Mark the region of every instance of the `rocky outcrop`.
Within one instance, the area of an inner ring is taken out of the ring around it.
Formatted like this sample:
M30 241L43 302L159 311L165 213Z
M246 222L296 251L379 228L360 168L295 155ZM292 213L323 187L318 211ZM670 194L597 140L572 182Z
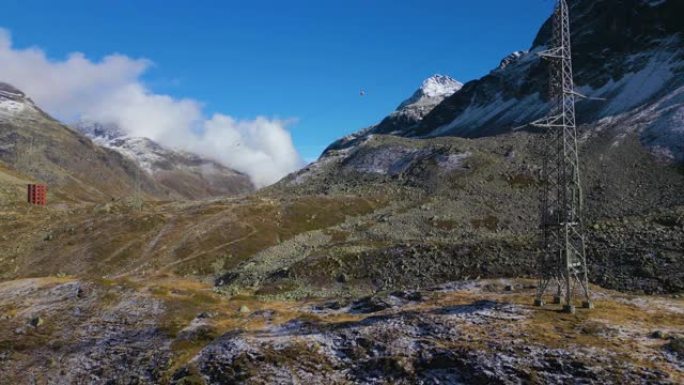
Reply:
M298 301L248 300L207 293L197 285L184 280L77 280L69 278L33 278L0 283L0 383L17 385L42 384L124 385L189 384L367 384L504 384L525 382L549 384L585 383L680 383L684 374L678 358L681 353L681 304L675 299L617 295L604 289L595 292L601 307L570 316L557 313L554 305L540 309L529 305L536 288L531 280L471 280L451 282L421 290L396 291L360 297Z
M267 327L255 333L237 331L225 334L209 344L199 352L191 364L176 373L173 383L180 384L193 378L202 378L209 384L242 383L287 383L300 381L312 385L334 383L375 384L504 384L528 381L533 383L560 384L571 382L612 382L637 383L646 382L675 383L677 373L669 374L663 369L631 364L613 349L581 348L571 341L568 345L556 345L537 338L548 326L534 325L540 314L531 308L483 294L508 290L512 293L529 292L531 287L515 282L472 281L438 287L426 292L397 292L364 298L348 303L330 302L313 306L312 315L280 324L273 323L274 313L253 313L254 320L265 316ZM646 330L632 330L623 335L611 323L588 321L565 334L602 341L630 339ZM456 293L463 296L463 303L437 306L428 297L445 299ZM326 317L357 317L350 321L328 323ZM472 301L469 295L475 293L489 298ZM665 349L660 349L659 356L666 356Z

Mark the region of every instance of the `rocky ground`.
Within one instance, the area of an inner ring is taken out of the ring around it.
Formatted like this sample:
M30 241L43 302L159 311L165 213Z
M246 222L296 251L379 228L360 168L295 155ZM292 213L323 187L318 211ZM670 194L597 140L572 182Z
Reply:
M146 202L140 211L123 199L99 204L52 204L45 210L20 203L0 204L0 277L7 279L64 274L87 278L137 277L165 273L216 284L227 292L244 290L289 298L355 294L360 291L401 289L431 286L448 281L477 278L530 277L535 275L538 182L533 153L536 136L519 132L515 135L477 139L445 138L422 140L377 136L354 151L328 155L316 164L253 196L189 202ZM591 148L585 166L589 271L591 281L607 288L642 293L680 293L684 288L684 175L676 168L661 165L626 136L617 146L600 135L584 145Z
M377 136L350 152L343 150L263 191L247 197L185 202L145 202L141 210L122 199L101 203L57 203L41 209L11 200L14 191L6 190L7 202L0 205L0 384L319 384L596 383L681 383L684 312L681 296L684 289L684 176L679 169L659 164L627 136L618 144L599 135L583 145L592 147L586 166L589 277L596 286L596 310L569 315L531 307L535 270L538 179L533 156L535 136L523 133L484 139L439 138L422 140Z
M596 310L571 316L529 307L533 289L525 279L535 276L539 136L522 132L480 139L447 138L415 139L377 135L357 139L353 147L330 150L320 161L268 188L246 197L176 202L145 201L141 208L124 198L95 203L55 200L45 209L22 204L24 179L18 171L0 167L0 247L0 381L9 384L305 384L571 383L575 378L585 383L681 383L682 305L679 297L684 289L684 178L681 168L661 162L642 147L637 137L610 123L581 127L590 282L599 285Z
M376 292L369 296L281 301L265 296L225 295L197 282L160 276L143 280L80 280L68 277L25 279L0 283L0 384L364 384L559 383L681 383L684 379L684 301L670 296L636 296L595 288L596 310L579 310L575 315L560 313L556 307L536 308L530 305L534 291L533 280L478 280L458 281L416 291Z
M265 293L289 291L294 295L340 292L351 286L390 290L438 284L446 281L472 278L527 277L535 274L538 175L534 154L537 137L522 132L513 135L476 139L445 138L416 140L376 135L353 150L332 151L318 162L263 192L271 197L322 195L330 197L350 195L383 196L385 204L361 215L351 216L333 226L307 232L263 250L230 269L216 281L218 285L237 288L252 287ZM657 164L633 138L623 137L616 146L612 135L587 132L584 181L588 191L586 203L589 270L591 280L607 288L646 293L677 293L683 290L684 248L684 174L674 168Z

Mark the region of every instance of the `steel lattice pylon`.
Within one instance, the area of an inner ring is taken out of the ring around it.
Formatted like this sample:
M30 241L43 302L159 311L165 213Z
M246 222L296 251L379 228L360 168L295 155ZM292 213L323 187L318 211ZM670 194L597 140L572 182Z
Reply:
M567 312L575 312L574 299L576 291L580 290L584 298L582 306L588 308L592 307L587 277L586 256L582 216L582 190L580 180L576 122L575 117L575 100L578 95L574 89L571 50L569 10L566 0L558 0L554 13L552 48L540 53L550 64L550 97L551 109L549 115L531 124L545 129L542 156L542 179L540 228L541 232L541 252L539 258L539 268L540 280L534 304L544 306L543 295L556 284L554 303L564 303L563 309Z

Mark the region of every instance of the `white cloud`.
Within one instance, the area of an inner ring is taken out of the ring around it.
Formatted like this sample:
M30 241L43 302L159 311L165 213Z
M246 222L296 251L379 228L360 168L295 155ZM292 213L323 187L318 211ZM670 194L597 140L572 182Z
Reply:
M208 119L203 113L201 103L191 99L177 99L167 95L155 94L143 84L141 77L153 64L146 59L135 59L119 54L108 55L99 61L91 61L80 53L73 53L63 60L54 60L46 56L45 52L38 48L17 49L13 47L9 32L0 28L0 80L12 84L26 93L42 108L60 119L71 121L82 117L106 123L115 123L131 135L148 137L167 146L188 150L214 159L236 170L247 173L257 186L268 185L302 166L303 162L295 149L287 127L287 121L258 117L253 120L236 120L227 115L216 114Z
M196 136L200 139L194 142L189 150L197 152L202 151L208 155L226 164L230 164L236 169L243 171L252 176L254 183L259 186L267 185L287 174L301 167L303 163L297 152L291 144L292 140L289 132L283 128L288 122L258 117L254 120L246 121L239 121L223 114L215 114L212 118L204 122L202 133Z

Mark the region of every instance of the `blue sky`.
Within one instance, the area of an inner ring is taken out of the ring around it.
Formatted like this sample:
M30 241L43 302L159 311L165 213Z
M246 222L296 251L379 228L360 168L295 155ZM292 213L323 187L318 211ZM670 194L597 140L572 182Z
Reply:
M3 0L0 26L11 31L15 48L40 47L51 58L62 58L70 52L79 51L94 61L114 52L151 60L155 66L144 74L144 83L155 92L204 102L204 113L221 112L243 120L261 116L295 119L289 126L295 145L305 159L313 159L331 141L378 121L412 93L424 78L436 73L446 74L464 82L483 76L511 51L528 48L540 25L549 15L553 5L551 0L429 0L415 1L381 0L201 1L63 1ZM366 90L367 96L359 97L359 89Z

